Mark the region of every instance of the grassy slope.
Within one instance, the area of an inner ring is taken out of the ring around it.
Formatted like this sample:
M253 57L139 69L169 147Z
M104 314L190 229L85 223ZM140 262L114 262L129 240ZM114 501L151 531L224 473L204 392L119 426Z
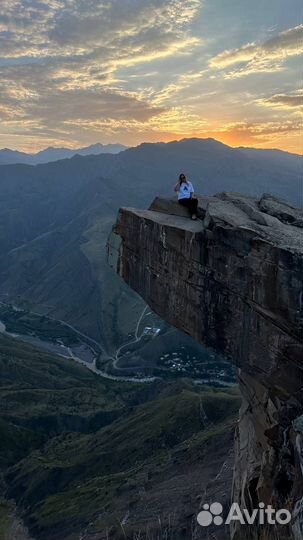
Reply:
M0 430L1 437L0 464L10 464L24 456L32 447L36 448L48 438L67 430L72 431L89 432L99 428L116 418L126 409L141 389L140 385L132 386L124 385L122 389L118 383L111 383L96 376L82 366L4 336L0 334L0 393L1 407Z
M238 396L229 392L196 391L190 386L184 389L172 387L168 396L162 393L154 399L137 407L133 411L93 434L65 434L53 439L41 450L33 453L11 470L8 477L11 495L15 496L22 507L30 509L27 519L38 538L68 537L90 523L94 524L95 531L105 534L106 527L110 528L114 539L118 531L117 525L131 504L134 508L133 513L140 516L140 490L149 486L157 492L157 485L172 474L171 468L174 457L187 452L181 461L182 466L190 466L213 439L220 440L221 436L232 431L232 424L239 406ZM175 476L179 467L173 467ZM152 513L147 517L152 521Z
M104 217L103 215L97 217L93 225L86 230L83 236L84 241L80 244L81 251L89 263L91 270L92 280L98 283L98 287L102 292L102 299L100 302L99 319L101 313L102 325L99 331L104 345L108 351L112 351L116 347L121 344L127 335L134 330L135 324L141 313L145 305L142 299L133 293L119 277L112 270L108 265L106 261L106 251L105 246L113 221L112 217Z
M179 513L181 521L195 502L184 503L186 488L181 484L186 470L186 478L199 478L212 470L208 459L215 459L213 467L216 473L232 440L232 425L239 407L239 397L235 391L216 391L197 387L186 381L165 385L159 382L149 385L121 384L99 378L81 366L0 335L0 399L3 404L0 422L1 445L0 454L0 466L5 476L7 488L6 497L15 499L18 507L36 540L63 540L77 538L87 526L101 538L110 530L110 538L119 538L119 522L128 511L131 517L126 527L130 539L141 524L154 522L154 508L163 508L167 518L171 505L167 491L179 489ZM202 492L200 482L186 495L192 498ZM151 502L142 506L142 492L146 492ZM3 529L6 514L2 511ZM207 448L211 448L207 458Z

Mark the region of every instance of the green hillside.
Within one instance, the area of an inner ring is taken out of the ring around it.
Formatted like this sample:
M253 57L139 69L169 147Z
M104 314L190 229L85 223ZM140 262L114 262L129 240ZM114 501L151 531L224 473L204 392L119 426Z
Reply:
M233 425L239 406L239 397L236 391L217 391L195 386L186 381L165 385L159 382L147 385L117 383L99 378L81 366L0 335L1 401L4 405L0 419L1 441L0 464L5 483L4 494L7 500L15 499L20 514L35 540L64 540L77 537L88 526L91 534L99 533L101 538L118 538L121 532L120 522L128 512L129 518L125 531L129 539L148 521L157 531L154 512L155 508L163 508L163 526L168 524L167 492L164 483L177 490L186 469L190 475L201 466L207 482L222 463L225 453L232 444ZM186 514L193 503L192 497L187 503L181 495L176 501L180 513L179 520L187 528ZM142 504L142 492L156 500L154 510ZM200 482L193 488L193 498L201 492Z

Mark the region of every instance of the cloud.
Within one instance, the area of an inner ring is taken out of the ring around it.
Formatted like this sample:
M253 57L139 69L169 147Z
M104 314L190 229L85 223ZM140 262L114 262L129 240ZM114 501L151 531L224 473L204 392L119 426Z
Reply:
M297 26L282 32L266 41L262 47L269 53L271 52L275 53L280 52L288 54L294 54L294 55L302 53L303 49L303 45L302 41L303 37L303 24Z
M220 69L228 67L237 63L247 62L253 59L256 53L257 47L253 42L252 44L247 44L237 49L230 50L226 50L211 59L209 63L210 67Z
M158 29L161 29L164 36L170 33L174 35L190 23L196 15L201 5L200 0L150 0L143 2L139 0L116 0L106 1L92 0L85 2L78 0L74 0L56 12L53 27L49 33L50 39L62 45L71 44L86 46L93 44L94 48L100 44L111 43L117 39L132 38L142 33L146 36L147 31L151 31L161 39Z
M208 123L197 114L193 114L179 107L176 107L152 116L144 122L140 119L116 118L98 118L90 120L86 118L80 118L64 122L64 125L70 129L97 133L101 132L107 135L126 134L132 138L137 137L141 135L148 134L150 139L154 137L158 141L159 134L164 135L182 136L196 132L201 132Z
M34 118L39 119L41 125L60 125L63 121L75 118L86 118L90 120L94 118L126 118L138 120L143 122L163 111L163 108L156 107L140 98L134 93L108 87L101 84L86 88L82 78L77 84L77 79L72 79L71 87L67 89L65 73L57 72L55 65L52 70L35 65L30 67L26 66L22 69L14 67L9 70L0 69L0 90L2 97L2 108L22 110L25 118Z
M287 109L285 110L293 109L297 110L302 108L303 104L303 92L296 92L298 93L286 94L276 94L269 97L268 98L264 98L257 100L257 103L267 107L271 107L281 109Z
M7 87L20 87L20 98L22 92L30 95L34 90L41 94L45 90L55 95L57 91L66 91L95 88L98 92L102 86L122 93L118 71L133 66L162 60L191 52L200 43L200 39L190 34L190 24L196 16L201 5L201 0L148 0L144 2L140 0L86 0L15 0L3 0L0 9L0 24L6 28L0 35L0 47L3 55L0 61L0 74Z
M63 3L55 0L2 0L0 6L0 48L2 57L10 56L17 57L24 55L33 56L44 56L47 54L47 45L49 45L47 38L47 27L51 24L57 10L64 5Z
M296 57L303 49L301 40L303 25L290 28L263 42L250 38L246 44L229 50L218 49L218 43L228 43L230 28L217 35L213 32L214 21L203 19L204 0L0 0L0 102L1 144L7 146L15 135L16 140L32 141L36 139L37 143L77 145L86 142L121 140L126 143L196 135L208 136L211 132L227 137L258 141L271 136L263 131L279 118L280 124L271 127L282 129L282 119L297 118L301 95L297 92L288 92L284 89L297 88L294 71L282 73L287 59ZM251 77L247 88L247 81L238 80L227 86L226 79L239 79L249 74L282 72L274 81L269 77L256 79ZM260 30L253 20L249 22L250 37ZM233 120L245 118L247 123L230 126ZM222 15L215 6L212 11L214 19ZM234 38L240 40L244 30L240 31ZM224 51L214 57L213 49ZM264 22L264 32L270 25Z
M299 25L282 32L266 41L262 44L250 43L236 49L226 50L216 56L210 60L209 64L212 69L225 69L238 64L246 64L246 65L226 74L226 78L235 78L245 76L253 73L282 71L282 64L290 57L301 55L303 52L303 25Z
M189 53L200 43L200 39L191 35L190 23L194 20L201 6L201 0L115 0L2 0L0 8L0 82L2 130L12 133L17 124L12 120L11 113L14 108L23 124L25 133L31 128L50 134L50 130L57 134L67 131L65 122L103 122L107 123L128 122L144 124L165 111L163 106L154 102L152 96L144 96L140 89L131 91L120 77L119 72L132 66L142 65Z
M132 48L141 48L145 45L145 52L150 51L149 46L166 48L169 43L178 43L182 34L197 14L201 6L201 0L148 0L143 2L139 0L86 0L68 0L2 0L0 8L0 46L3 56L19 57L23 55L42 58L64 53L65 56L77 54L81 55L96 54L104 61L120 55L125 56L126 48L131 56Z
M256 137L262 138L269 135L277 135L286 134L292 132L299 132L302 130L302 126L301 122L297 121L289 120L284 121L277 121L259 122L243 123L235 124L234 128L240 131L248 132Z
M302 131L300 122L296 120L289 120L281 121L277 120L275 121L269 121L233 122L222 124L216 129L204 129L201 133L202 136L212 137L225 143L235 147L240 146L249 146L265 148L281 148L288 151L302 153L301 136Z
M32 102L27 109L29 114L35 114L50 125L54 123L58 125L66 120L79 119L95 120L108 118L115 119L133 119L137 121L144 122L163 111L163 109L154 107L151 105L138 99L130 94L109 90L80 90L58 91L54 92L50 95L40 96L33 105Z

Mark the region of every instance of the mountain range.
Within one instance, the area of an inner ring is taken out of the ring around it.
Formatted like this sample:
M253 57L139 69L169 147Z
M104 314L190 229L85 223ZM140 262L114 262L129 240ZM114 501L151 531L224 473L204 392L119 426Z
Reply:
M126 149L126 146L119 144L113 144L103 145L99 143L82 148L72 149L67 148L49 147L34 154L30 154L5 148L0 150L0 165L15 164L20 163L33 165L55 161L70 158L76 155L80 155L84 156L89 155L96 155L106 153L116 154Z
M34 166L20 164L0 166L0 293L15 303L22 303L33 309L67 321L109 347L118 342L133 328L133 323L144 304L109 270L105 261L105 243L118 206L148 206L156 195L172 195L173 187L180 172L185 172L192 181L197 193L211 194L222 191L235 191L253 195L269 192L286 199L298 206L303 204L302 176L303 157L281 152L250 149L233 149L212 139L188 139L178 142L140 145L115 155L75 156L70 159Z

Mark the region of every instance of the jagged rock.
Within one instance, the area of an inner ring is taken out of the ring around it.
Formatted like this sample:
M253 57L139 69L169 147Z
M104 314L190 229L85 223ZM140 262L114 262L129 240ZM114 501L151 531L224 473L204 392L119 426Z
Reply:
M264 194L258 204L261 211L270 215L278 218L282 223L291 224L298 227L303 227L303 222L302 211L293 207L286 202L279 199L271 195Z
M223 355L238 366L240 388L244 399L236 432L236 459L234 481L234 498L244 507L252 510L261 501L279 508L295 508L296 515L293 533L296 540L303 522L302 511L303 484L301 416L303 412L303 346L302 339L303 315L303 212L269 195L264 195L260 200L238 194L222 193L214 197L199 197L199 221L191 221L177 202L167 199L155 199L149 211L122 207L108 243L108 255L110 263L129 285L142 296L155 312L170 323ZM250 537L248 532L235 527L232 532L234 538L241 540ZM291 532L283 527L279 533L281 538L289 539Z

